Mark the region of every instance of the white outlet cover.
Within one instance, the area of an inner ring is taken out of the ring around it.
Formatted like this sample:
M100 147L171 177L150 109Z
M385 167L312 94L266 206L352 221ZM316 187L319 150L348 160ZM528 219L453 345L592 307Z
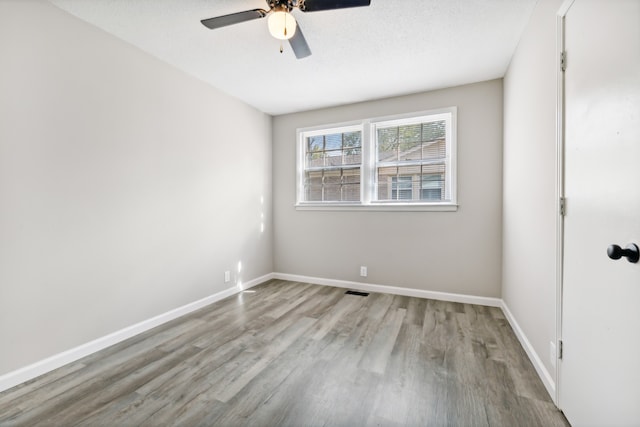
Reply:
M555 368L557 355L556 351L556 347L555 343L551 342L550 343L550 359L552 366L554 366Z

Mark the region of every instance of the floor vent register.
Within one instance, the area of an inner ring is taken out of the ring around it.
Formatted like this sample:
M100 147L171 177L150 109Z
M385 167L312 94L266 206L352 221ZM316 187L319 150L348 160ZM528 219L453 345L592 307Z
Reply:
M345 294L350 295L362 296L364 297L369 295L369 293L356 291L350 290L349 290L345 292Z

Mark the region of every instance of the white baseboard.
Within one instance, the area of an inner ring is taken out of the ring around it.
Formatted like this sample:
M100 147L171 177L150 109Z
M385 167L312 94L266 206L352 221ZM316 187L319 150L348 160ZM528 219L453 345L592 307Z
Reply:
M273 278L274 274L270 273L245 283L240 287L234 286L196 301L192 302L159 315L122 329L79 346L57 354L27 366L0 376L0 392L25 382L96 352L160 325L213 303L269 280Z
M313 277L280 273L273 273L273 278L283 280L346 288L363 291L383 293L424 298L453 302L465 303L496 307L502 307L502 300L498 298L476 296L461 294L432 291L383 285L331 279Z
M382 285L313 277L280 273L274 273L273 278L277 279L345 288L363 291L393 294L439 300L497 307L501 308L539 376L548 392L556 404L555 383L536 352L506 304L502 299L451 293L438 292Z
M305 276L280 273L269 273L238 286L234 286L204 298L169 311L76 347L19 369L0 376L0 392L25 382L141 333L172 320L247 289L272 279L309 283L372 292L376 292L463 303L476 304L501 308L550 395L555 399L555 384L552 378L505 303L502 299L415 289Z
M556 385L551 375L544 365L541 359L529 341L513 315L504 301L502 300L501 307L514 332L528 356L553 401L557 406L556 397Z

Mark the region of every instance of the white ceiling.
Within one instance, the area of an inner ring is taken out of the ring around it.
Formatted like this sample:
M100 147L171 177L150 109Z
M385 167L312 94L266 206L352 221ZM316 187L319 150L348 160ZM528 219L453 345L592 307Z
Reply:
M419 92L502 77L532 12L537 0L372 0L370 7L303 13L296 9L293 13L302 29L313 55L297 61L286 41L284 54L279 52L280 42L269 35L265 18L210 31L199 23L201 19L257 8L269 9L264 0L50 0L55 5L267 113L274 115Z

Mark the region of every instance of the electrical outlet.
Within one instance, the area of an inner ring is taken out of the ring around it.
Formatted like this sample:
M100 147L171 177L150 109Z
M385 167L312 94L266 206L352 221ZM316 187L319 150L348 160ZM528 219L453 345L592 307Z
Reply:
M365 266L361 266L360 269L360 276L363 277L367 277L367 267Z
M554 342L550 342L550 359L552 366L554 366L555 368L557 356L556 347L556 346Z
M224 276L225 283L230 282L231 278L230 277L230 271L225 271Z

